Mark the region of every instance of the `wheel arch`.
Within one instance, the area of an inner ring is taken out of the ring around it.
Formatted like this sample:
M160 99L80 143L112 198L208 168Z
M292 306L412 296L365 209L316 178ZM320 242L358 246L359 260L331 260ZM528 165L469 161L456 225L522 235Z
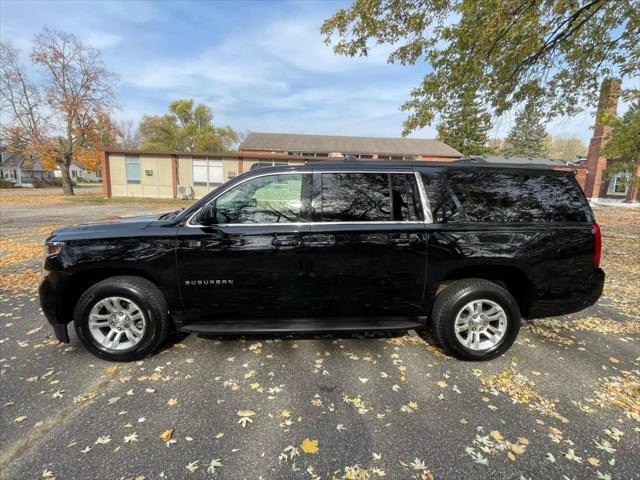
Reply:
M534 288L533 283L523 270L517 266L509 265L501 265L477 265L461 267L453 269L446 273L436 284L435 293L437 295L447 288L448 285L457 280L469 278L479 278L494 282L506 289L515 299L523 317L527 317L530 309L534 294Z
M65 286L63 297L61 304L63 312L61 318L72 320L74 310L77 303L84 292L92 286L105 279L117 276L132 276L146 279L162 290L158 281L155 277L144 270L129 267L123 268L97 268L77 271L70 276Z

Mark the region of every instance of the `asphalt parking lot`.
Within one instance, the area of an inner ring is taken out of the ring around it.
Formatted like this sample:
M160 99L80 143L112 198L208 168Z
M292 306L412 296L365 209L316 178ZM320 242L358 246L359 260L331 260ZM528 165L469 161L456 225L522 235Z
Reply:
M0 192L1 267L0 271L0 479L112 479L203 478L240 479L406 479L640 479L640 210L598 207L596 214L604 233L604 269L609 275L604 297L596 306L574 315L527 323L509 354L487 363L462 362L443 355L429 335L412 331L396 335L209 337L193 335L172 337L159 354L138 363L118 364L101 361L84 350L70 328L71 344L57 343L39 308L35 292L40 272L42 241L55 226L131 214L161 212L178 208L162 204L64 202L53 195Z

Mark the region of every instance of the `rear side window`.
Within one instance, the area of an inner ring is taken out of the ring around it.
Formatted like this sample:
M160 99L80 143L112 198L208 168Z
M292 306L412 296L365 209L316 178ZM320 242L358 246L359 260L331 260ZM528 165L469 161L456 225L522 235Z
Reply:
M361 173L322 173L321 178L321 196L319 221L328 222L364 222L387 221L422 221L422 209L419 199L419 191L413 174Z
M452 172L449 177L449 183L470 222L553 222L588 221L586 201L578 186L571 178L561 175L553 175L517 174L501 172Z

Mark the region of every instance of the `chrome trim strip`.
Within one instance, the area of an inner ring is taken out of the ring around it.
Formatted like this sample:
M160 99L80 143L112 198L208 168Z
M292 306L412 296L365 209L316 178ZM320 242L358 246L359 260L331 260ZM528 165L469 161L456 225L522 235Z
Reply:
M246 227L248 228L256 226L290 226L297 227L323 225L329 226L336 225L366 225L370 224L375 225L423 225L424 221L361 221L345 222L339 221L341 222L303 222L281 223L251 223L241 224L235 223L231 224L220 224L220 228L233 227ZM198 225L189 225L192 227L198 227Z
M418 187L422 205L424 218L425 218L424 223L431 224L433 223L433 219L427 194L420 174L414 171L414 173Z
M425 222L415 221L398 222L396 221L373 221L351 222L303 222L281 223L220 224L223 227L282 226L297 226L320 225L343 225L347 224L364 225L368 224L407 225L415 224L432 223L430 210L428 207L428 200L422 184L421 178L418 173L414 171L417 180L425 217ZM205 206L210 204L223 194L240 185L250 180L264 176L285 175L311 175L315 171L295 171L271 172L267 172L252 176L234 185L227 188L211 199ZM411 174L410 170L401 171L387 170L325 170L319 169L316 173L364 173ZM189 228L202 228L206 225L194 224L191 223L192 219L198 215L202 209L202 207L193 213L186 222L185 226Z

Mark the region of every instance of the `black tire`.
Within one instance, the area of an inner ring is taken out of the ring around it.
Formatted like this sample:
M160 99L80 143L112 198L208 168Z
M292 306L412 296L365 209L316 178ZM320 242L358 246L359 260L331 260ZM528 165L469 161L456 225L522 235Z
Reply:
M114 276L99 282L87 289L77 302L74 312L74 325L76 333L91 353L103 359L113 361L128 361L137 360L153 353L167 337L171 324L164 297L156 285L144 278L132 276ZM146 327L142 336L138 343L131 348L117 352L107 349L98 342L90 332L88 323L90 310L100 301L111 296L123 297L130 300L139 306L145 317Z
M435 300L431 317L434 336L439 345L448 353L457 358L467 360L488 360L499 356L506 352L516 340L520 327L520 312L517 302L507 290L499 285L488 280L471 278L456 281L449 285ZM470 301L483 299L489 300L499 305L505 312L507 319L506 330L503 337L496 345L484 350L473 350L464 345L457 337L455 331L456 316Z

